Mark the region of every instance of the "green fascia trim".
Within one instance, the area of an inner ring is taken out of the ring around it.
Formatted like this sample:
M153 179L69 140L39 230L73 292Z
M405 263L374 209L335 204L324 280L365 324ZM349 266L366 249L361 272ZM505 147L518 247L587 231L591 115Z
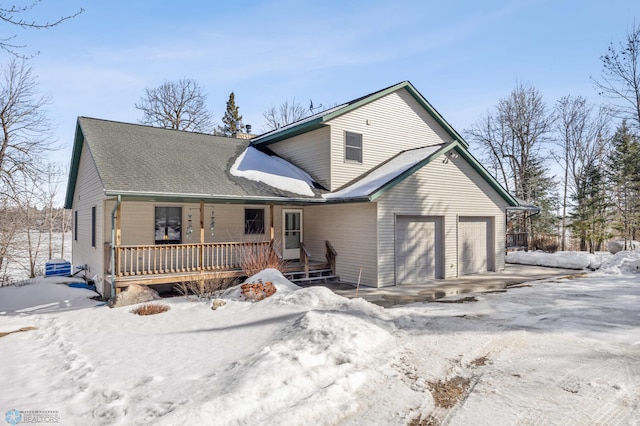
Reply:
M114 197L120 195L123 201L177 202L184 203L195 203L200 201L204 201L210 203L227 204L278 204L315 205L320 203L324 203L324 199L285 198L269 197L244 197L222 196L213 196L206 194L178 194L156 193L144 193L124 191L118 191L109 190L104 193L109 197Z
M504 200L508 202L510 206L515 207L519 206L519 203L517 201L482 165L466 149L456 149L459 155L461 155L490 185L493 188L501 195Z
M424 160L418 163L389 182L374 192L369 197L370 201L374 201L386 192L427 164L449 151L453 149L473 167L490 185L493 189L497 191L500 195L510 206L515 207L520 206L512 195L508 193L504 187L477 161L458 140L448 144Z
M81 152L84 141L84 137L78 121L76 128L76 132L75 136L69 175L68 179L66 197L64 207L66 209L71 209L73 201L78 174Z
M274 132L274 134L266 137L265 138L255 142L251 142L251 145L256 146L265 146L305 133L321 128L325 126L322 122L322 117L317 118L292 127L281 132Z
M328 121L333 119L403 88L407 90L422 107L444 128L454 141L460 142L466 149L470 146L461 136L438 112L420 93L409 81L405 81L363 98L344 107L315 119L290 128L281 132L274 132L274 134L252 144L253 145L267 145L320 128Z

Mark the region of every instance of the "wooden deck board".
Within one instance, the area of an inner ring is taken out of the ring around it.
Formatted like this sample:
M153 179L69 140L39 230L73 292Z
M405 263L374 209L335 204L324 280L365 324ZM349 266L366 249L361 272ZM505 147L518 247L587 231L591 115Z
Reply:
M116 278L116 288L125 288L132 284L143 285L153 285L177 283L191 281L210 279L238 277L243 277L247 274L242 270L231 270L219 271L202 271L177 273L159 274L131 275L123 276ZM282 272L291 272L304 270L304 265L299 262L294 261L287 264L282 270ZM312 261L309 264L309 270L327 269L327 262Z

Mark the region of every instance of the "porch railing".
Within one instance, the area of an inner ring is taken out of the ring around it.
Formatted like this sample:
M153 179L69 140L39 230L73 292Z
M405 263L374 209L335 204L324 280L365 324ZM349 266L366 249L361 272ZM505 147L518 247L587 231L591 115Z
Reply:
M117 277L130 276L211 271L232 271L241 270L243 260L251 254L256 254L262 251L271 249L271 241L263 242L236 242L152 245L126 245L116 247L116 273Z
M510 233L506 234L506 248L519 247L528 247L528 233L524 232L525 233Z

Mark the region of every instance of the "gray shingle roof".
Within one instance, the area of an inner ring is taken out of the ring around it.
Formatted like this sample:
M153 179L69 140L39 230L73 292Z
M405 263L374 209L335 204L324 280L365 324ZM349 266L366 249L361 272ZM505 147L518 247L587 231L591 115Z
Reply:
M311 198L279 190L268 185L231 175L228 171L235 160L249 144L248 140L223 137L84 117L79 117L77 138L84 136L84 144L90 151L107 194L128 194L168 196L172 195L195 196L206 198L275 198L298 199ZM67 205L74 196L67 192ZM78 144L76 140L74 155Z

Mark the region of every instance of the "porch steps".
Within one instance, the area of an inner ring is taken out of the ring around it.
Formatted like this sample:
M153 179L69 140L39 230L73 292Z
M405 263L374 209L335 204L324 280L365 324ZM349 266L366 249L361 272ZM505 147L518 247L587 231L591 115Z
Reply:
M290 281L297 284L305 284L320 281L324 281L325 283L328 281L339 280L339 277L333 273L332 269L313 269L309 271L309 275L307 278L305 271L295 271L285 272L283 275Z

